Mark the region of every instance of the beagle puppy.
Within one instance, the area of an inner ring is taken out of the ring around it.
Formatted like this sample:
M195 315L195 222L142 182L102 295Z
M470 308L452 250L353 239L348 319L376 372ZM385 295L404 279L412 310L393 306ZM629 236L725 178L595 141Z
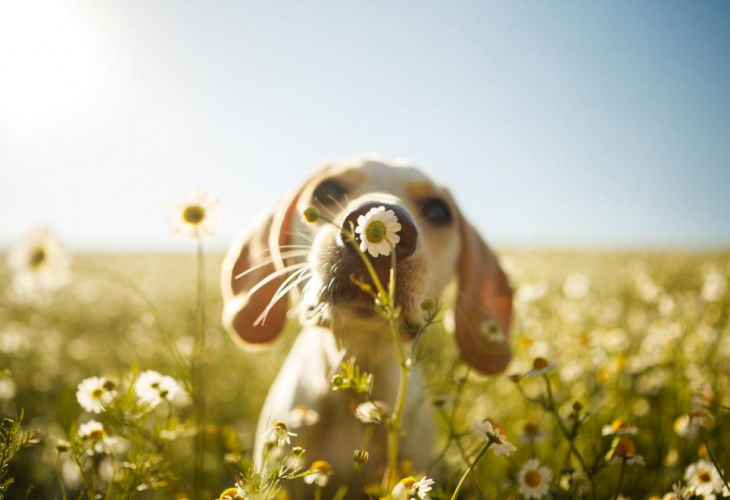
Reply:
M463 216L449 192L413 166L370 158L324 167L280 203L230 247L222 267L223 324L237 343L248 349L262 349L274 341L286 324L291 300L302 328L269 393L260 416L254 453L256 467L262 468L263 434L276 421L289 422L292 408L306 406L321 416L315 425L300 430L296 444L305 447L308 461L327 460L335 471L328 491L355 480L352 463L352 452L364 446L365 426L352 415L358 401L350 391L331 391L330 382L343 357L354 357L361 368L374 375L373 399L393 405L397 390L399 369L389 328L373 309L373 299L351 282L353 277L369 283L370 279L358 255L336 227L325 222L304 223L301 213L311 205L344 228L375 206L394 211L401 226L400 241L396 246L396 303L402 307L400 319L403 336L407 338L404 322L423 323L426 314L419 305L426 299L436 301L449 281L456 278L458 294L454 307L455 327L454 339L464 360L481 373L494 374L503 371L511 358L507 340L512 312L512 290L496 256ZM423 398L424 387L417 367L411 372L405 407L400 451L413 463L415 471L424 469L431 459L435 437L431 413ZM378 481L386 465L385 426L379 425L369 442L370 463L365 467L367 480ZM369 256L385 287L389 278L390 256ZM505 335L489 335L489 326L496 324Z

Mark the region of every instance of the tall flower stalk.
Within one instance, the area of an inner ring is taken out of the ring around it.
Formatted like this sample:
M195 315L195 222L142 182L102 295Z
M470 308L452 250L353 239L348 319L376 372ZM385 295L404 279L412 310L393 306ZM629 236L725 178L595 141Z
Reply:
M192 383L195 411L195 422L196 426L194 474L193 483L193 490L196 498L200 498L204 489L204 472L205 466L204 462L206 442L206 410L203 369L204 361L202 353L205 345L205 319L206 315L205 298L205 258L202 241L199 239L197 243L197 302L196 307L197 329L191 357Z

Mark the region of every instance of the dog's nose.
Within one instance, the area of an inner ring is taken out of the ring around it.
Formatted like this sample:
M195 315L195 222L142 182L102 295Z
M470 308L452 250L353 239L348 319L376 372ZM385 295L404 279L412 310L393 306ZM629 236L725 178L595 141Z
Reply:
M401 239L395 246L396 258L401 259L406 258L414 253L417 245L418 233L414 222L407 210L397 205L390 204L379 202L368 202L361 205L346 216L342 223L342 227L349 230L357 229L358 223L358 218L367 214L374 208L384 207L385 212L392 211L401 227L397 234ZM358 242L364 235L358 234L356 235ZM347 245L354 252L352 245Z

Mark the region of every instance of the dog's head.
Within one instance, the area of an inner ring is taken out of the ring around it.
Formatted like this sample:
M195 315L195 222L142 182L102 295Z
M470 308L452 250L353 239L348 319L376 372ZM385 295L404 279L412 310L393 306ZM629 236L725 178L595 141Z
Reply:
M419 305L426 299L435 301L452 277L456 277L458 294L455 310L456 341L465 360L485 374L503 371L511 357L507 340L512 310L512 291L496 257L469 222L464 218L447 190L437 185L418 169L403 165L391 165L379 160L361 160L356 162L324 167L291 196L278 205L253 229L231 246L223 266L224 324L234 338L246 345L261 345L271 342L285 326L289 291L299 296L300 320L331 326L336 321L377 323L372 298L353 283L353 278L369 282L368 273L356 252L334 225L323 222L307 225L300 216L307 207L313 206L344 228L353 228L360 216L380 206L393 211L401 225L400 241L396 246L396 301L402 308L401 320L414 324L422 323L425 313ZM382 282L387 285L391 258L382 255L371 260ZM493 334L493 325L497 326L503 335Z

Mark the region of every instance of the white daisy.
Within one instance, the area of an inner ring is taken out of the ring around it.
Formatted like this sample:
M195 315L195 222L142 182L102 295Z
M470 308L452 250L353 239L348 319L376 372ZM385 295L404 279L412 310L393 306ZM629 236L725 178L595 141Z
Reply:
M368 252L373 257L377 257L380 255L388 256L391 251L391 246L395 246L401 239L396 233L401 230L401 225L392 210L386 210L384 205L376 208L372 208L367 214L359 216L357 220L358 224L354 231L360 235L360 248L362 252Z
M16 298L21 301L32 301L39 298L64 286L70 281L70 258L60 241L48 229L38 229L26 235L8 254L8 263L12 273L12 290Z
M147 404L150 408L154 408L160 404L163 400L172 401L180 391L180 386L174 378L168 376L164 376L157 372L152 370L148 370L141 373L136 380L134 386L134 390L140 402Z
M83 423L79 426L77 434L81 438L85 440L102 441L106 438L106 433L102 424L95 420L90 420L89 422Z
M304 405L297 405L288 413L288 419L289 425L293 428L298 428L303 426L311 426L316 424L319 420L319 414L315 411Z
M392 496L394 500L401 500L420 499L418 500L428 499L428 492L432 490L433 480L425 476L417 481L412 475L401 480L392 490Z
M526 498L541 498L545 496L549 488L549 483L552 477L552 473L548 468L541 465L539 459L532 459L525 463L521 469L518 476L519 482L519 493Z
M296 436L296 434L289 432L287 426L282 422L275 422L264 434L264 440L267 444L282 447L291 443L290 436Z
M603 426L602 431L602 436L610 436L617 435L621 436L626 435L634 435L638 434L638 430L635 426L630 426L626 421L619 419L613 421L610 425Z
M684 478L696 494L711 494L715 492L719 492L723 487L722 479L718 471L710 461L702 459L686 467Z
M333 474L331 465L327 462L323 460L319 460L312 463L310 470L311 473L303 477L303 479L306 484L315 484L320 487L324 487L326 486L330 476Z
M525 377L532 377L541 375L546 373L550 371L556 367L556 363L550 362L546 359L541 357L538 357L533 360L533 368L524 374Z
M215 228L220 222L220 207L217 199L205 191L199 190L192 190L189 195L180 202L173 206L171 223L173 232L186 237L194 241L198 241L208 238L212 236Z
M245 490L241 488L237 487L231 487L223 491L219 497L219 500L245 500L249 498Z
M386 403L379 401L375 402L367 401L357 406L355 413L356 418L362 422L368 424L373 424L382 423L384 420L388 411L388 407Z
M482 421L474 421L472 425L472 429L474 433L481 437L486 441L492 443L490 448L494 453L496 457L502 455L509 456L512 452L516 451L516 447L507 440L506 433L504 427L498 424L493 424L488 420Z
M112 402L116 394L113 383L105 378L101 377L90 377L82 381L78 386L76 396L78 402L82 408L89 412L100 414L104 410L104 406Z

